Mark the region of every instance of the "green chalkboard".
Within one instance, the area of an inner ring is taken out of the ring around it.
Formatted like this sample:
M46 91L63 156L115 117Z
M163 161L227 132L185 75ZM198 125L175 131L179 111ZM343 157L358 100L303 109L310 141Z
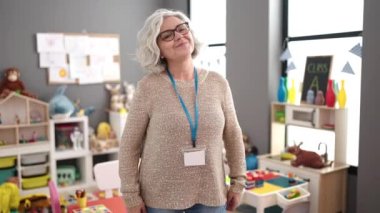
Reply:
M323 92L325 98L329 78L332 60L332 56L314 56L312 57L307 57L306 61L304 78L303 82L301 102L306 102L307 91L311 89L313 90L315 95L316 95L318 90L324 91Z

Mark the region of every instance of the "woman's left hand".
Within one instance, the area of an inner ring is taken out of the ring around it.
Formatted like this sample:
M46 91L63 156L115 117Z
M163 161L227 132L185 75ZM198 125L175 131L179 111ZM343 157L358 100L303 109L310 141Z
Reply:
M240 193L236 193L231 191L228 191L227 198L227 210L230 211L234 211L239 204L240 203L241 195Z

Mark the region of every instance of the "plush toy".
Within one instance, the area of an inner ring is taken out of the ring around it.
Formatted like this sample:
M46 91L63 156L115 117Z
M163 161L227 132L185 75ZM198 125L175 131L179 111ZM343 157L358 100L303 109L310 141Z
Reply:
M113 86L110 84L106 84L105 86L108 91L109 91L111 96L110 99L110 107L112 111L118 112L124 108L123 99L124 101L124 96L125 95L121 94L120 87L121 87L120 84L116 84Z
M28 96L34 98L36 98L36 96L31 94L26 91L25 92L25 87L23 83L20 79L20 72L17 68L13 67L6 69L4 73L4 78L0 86L0 98L3 98L7 96L12 92L16 92L22 95Z
M0 212L4 213L11 212L11 209L14 209L13 210L18 208L20 199L19 190L16 184L15 183L7 182L0 185Z
M51 117L54 118L67 118L71 116L74 112L75 111L75 107L71 100L66 96L65 97L64 93L67 87L68 86L65 85L58 87L54 95L49 102L49 112Z
M291 161L292 166L293 166L297 167L301 165L306 167L317 168L322 168L326 166L323 161L323 158L315 152L302 150L300 147L303 143L302 141L300 144L289 147L288 146L287 152L288 152L295 155L296 157L296 159Z
M112 129L109 123L105 122L102 122L98 124L97 131L97 139L102 140L106 140L110 138L111 134L111 129Z

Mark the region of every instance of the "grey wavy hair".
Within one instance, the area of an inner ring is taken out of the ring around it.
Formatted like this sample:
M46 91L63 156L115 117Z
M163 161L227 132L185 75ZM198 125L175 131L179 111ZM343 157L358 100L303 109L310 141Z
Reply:
M136 59L140 64L147 72L154 73L159 73L166 68L166 61L160 58L160 50L157 43L157 38L160 32L160 28L163 22L164 18L173 16L178 18L185 22L188 22L190 25L190 20L185 14L179 11L170 10L166 9L158 9L151 15L147 18L142 29L138 32L137 37L138 41L138 45L136 53ZM194 35L194 31L190 28L193 37L194 43L194 50L192 54L192 58L196 57L200 51L202 44Z

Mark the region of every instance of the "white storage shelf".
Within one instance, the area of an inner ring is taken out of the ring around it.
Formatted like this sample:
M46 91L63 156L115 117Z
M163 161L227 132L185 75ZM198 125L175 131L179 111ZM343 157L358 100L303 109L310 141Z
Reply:
M88 117L84 116L82 117L72 117L64 119L51 119L50 132L54 140L51 144L50 151L51 149L51 174L54 181L58 186L58 191L61 193L72 192L79 188L91 188L96 186L92 170L95 163L117 159L118 148L112 148L100 153L91 153L89 145ZM83 133L83 145L78 149L74 149L70 143L68 148L62 148L57 146L59 142L63 138L56 138L60 131L65 131L66 137L69 137L75 127L78 127L80 132ZM68 169L66 168L72 166L74 166L76 173L79 173L79 177L73 183L67 184L59 183L58 178L58 172L59 168Z
M52 179L58 186L58 192L67 191L73 188L86 188L88 183L92 182L92 176L90 175L92 171L91 152L89 151L88 132L88 117L83 116L81 117L73 117L62 119L52 119L50 132L54 141L51 145L51 154L52 158L51 163L51 169ZM75 182L68 184L62 184L58 179L58 168L73 166L75 167L74 173L80 178L72 177L69 178L75 178ZM70 137L76 127L79 131L81 136L81 143L79 148L75 148ZM66 143L64 147L60 145L64 142Z

